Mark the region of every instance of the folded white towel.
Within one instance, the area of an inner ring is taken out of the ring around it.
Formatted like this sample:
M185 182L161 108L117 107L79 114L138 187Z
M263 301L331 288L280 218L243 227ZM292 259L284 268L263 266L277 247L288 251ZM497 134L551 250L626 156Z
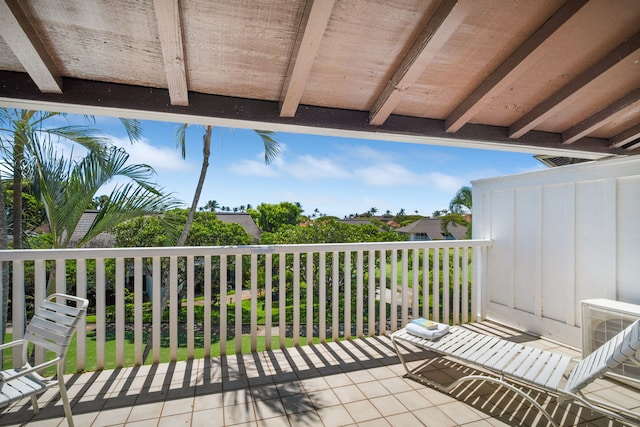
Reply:
M417 336L431 340L436 339L444 335L449 332L449 325L445 324L438 323L438 328L436 329L430 330L411 322L406 325L406 331L411 334Z

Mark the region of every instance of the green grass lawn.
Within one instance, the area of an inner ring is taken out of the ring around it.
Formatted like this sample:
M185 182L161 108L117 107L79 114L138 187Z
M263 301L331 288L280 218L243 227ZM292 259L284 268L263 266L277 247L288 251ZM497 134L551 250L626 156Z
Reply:
M88 332L86 343L86 364L85 371L94 371L96 367L96 351L95 332ZM105 369L116 369L115 361L116 347L115 340L107 340L105 344ZM74 336L68 351L65 373L76 373L76 356L77 351L76 336ZM134 366L135 344L127 339L125 343L125 367ZM180 343L177 360L187 360L186 336L179 338ZM170 349L163 345L160 350L160 359L161 363L170 362ZM242 336L242 353L249 353L251 349L251 336ZM10 350L3 353L4 368L10 367L12 362L12 352ZM211 357L220 356L220 342L211 344ZM258 352L266 349L266 338L258 336L257 341ZM229 339L227 343L227 354L235 354L235 339ZM195 347L194 352L194 359L204 358L204 349ZM272 337L272 348L279 348L279 337ZM45 371L45 375L55 375L55 366L49 368ZM287 347L293 347L293 338L286 338L285 342ZM6 343L11 341L13 335L7 334L5 338ZM151 354L145 364L151 364L152 358ZM314 337L314 342L319 343L318 339Z

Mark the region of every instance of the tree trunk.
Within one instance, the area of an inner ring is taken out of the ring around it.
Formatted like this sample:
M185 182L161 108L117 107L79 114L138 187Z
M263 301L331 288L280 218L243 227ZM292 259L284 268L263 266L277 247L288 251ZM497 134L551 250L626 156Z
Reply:
M194 219L197 208L209 165L211 138L213 126L206 126L203 138L203 158L201 170L198 182L187 218L185 225L179 238L175 246L184 246L186 242L187 236L191 225ZM169 290L166 281L162 281L161 292L161 318L167 308L169 297ZM152 333L148 336L143 355L143 364L151 351L152 347ZM178 297L178 308L180 309L181 294L187 290L184 286Z
M206 176L209 164L211 137L213 126L205 126L205 133L203 137L203 160L199 179L185 225L176 245L179 246L184 246L186 242L187 236L191 225L194 219L195 215Z

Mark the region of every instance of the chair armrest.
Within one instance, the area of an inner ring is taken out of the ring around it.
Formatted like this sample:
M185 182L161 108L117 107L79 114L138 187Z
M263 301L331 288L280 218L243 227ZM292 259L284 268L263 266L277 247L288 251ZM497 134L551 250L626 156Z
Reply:
M2 344L0 346L0 350L2 350L6 348L14 347L18 345L22 345L24 342L23 338L18 340L12 341L8 343Z
M58 363L61 359L59 356L49 361L44 362L35 366L27 368L28 369L22 369L12 375L7 375L7 371L1 371L4 378L3 381L6 382L30 374L47 367Z

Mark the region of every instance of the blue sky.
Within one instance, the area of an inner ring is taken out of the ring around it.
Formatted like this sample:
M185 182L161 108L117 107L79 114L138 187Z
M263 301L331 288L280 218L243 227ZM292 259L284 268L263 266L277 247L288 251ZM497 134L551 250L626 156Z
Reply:
M506 175L546 168L529 154L416 144L296 134L278 132L275 137L281 146L281 156L270 165L265 165L262 140L252 130L219 128L214 129L209 170L199 205L215 199L222 206L257 205L261 203L300 202L306 214L311 215L316 208L323 214L341 217L354 213L364 213L374 206L381 214L388 210L394 214L403 208L409 214L429 215L436 210L446 208L458 189L476 179ZM148 164L156 170L158 184L188 205L191 201L201 165L203 126L190 126L187 136L187 157L183 160L175 145L175 123L142 121L143 139L131 146L119 121L113 118L97 117L95 126L110 137L114 144L124 147L130 154L130 162ZM71 123L86 123L83 119L69 116Z

